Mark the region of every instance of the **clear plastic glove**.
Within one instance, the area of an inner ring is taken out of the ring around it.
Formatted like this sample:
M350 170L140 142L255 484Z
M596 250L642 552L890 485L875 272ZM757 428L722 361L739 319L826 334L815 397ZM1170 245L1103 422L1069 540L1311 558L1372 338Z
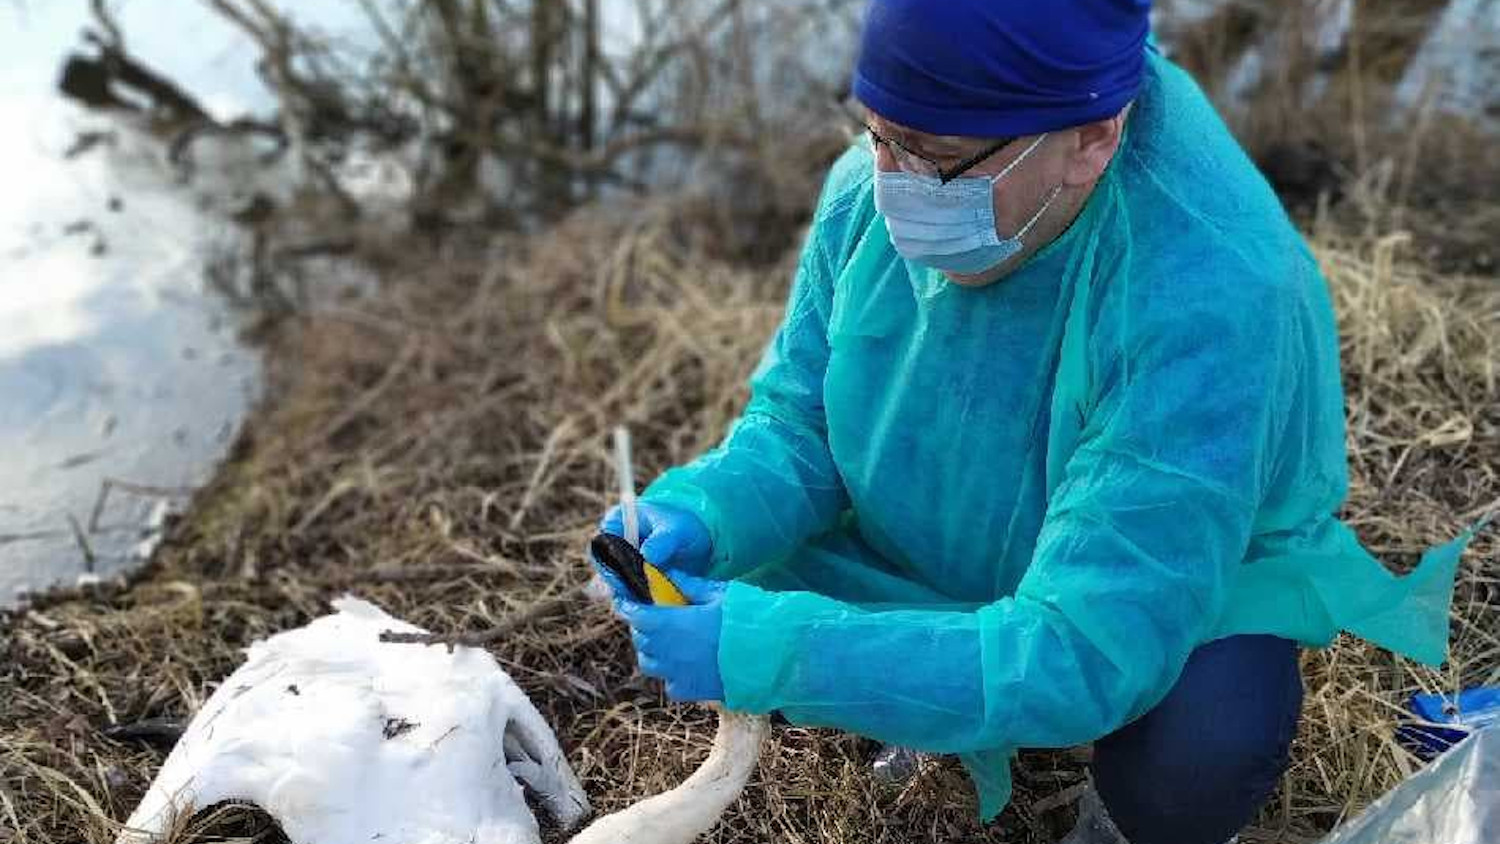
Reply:
M672 569L702 576L709 570L712 557L712 541L707 528L697 516L680 508L642 501L637 504L641 552L648 562L661 569ZM607 512L599 524L600 530L619 536L625 537L622 507L618 505Z
M606 586L609 594L604 597L612 604L618 616L621 605L620 598L632 599L630 590L615 572L600 562L590 549L589 558L597 576Z
M1097 792L1091 782L1079 801L1077 819L1073 829L1059 844L1129 844L1112 819ZM1226 844L1235 844L1232 839Z
M664 681L668 697L677 702L721 701L725 698L718 660L725 583L674 571L668 575L693 604L686 607L653 606L634 602L617 582L615 609L630 626L640 668L644 674Z

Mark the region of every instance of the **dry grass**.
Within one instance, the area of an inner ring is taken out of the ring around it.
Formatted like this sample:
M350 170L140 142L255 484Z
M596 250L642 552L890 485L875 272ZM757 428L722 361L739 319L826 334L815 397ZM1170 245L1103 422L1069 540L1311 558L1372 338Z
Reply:
M1500 145L1466 118L1436 114L1430 96L1408 111L1395 102L1397 84L1447 0L1389 0L1379 3L1354 3L1350 29L1341 47L1328 53L1316 43L1320 19L1315 9L1338 5L1330 0L1237 0L1219 5L1218 12L1193 26L1171 30L1175 57L1212 95L1236 136L1269 177L1292 212L1309 224L1321 208L1348 230L1359 230L1368 237L1396 230L1412 231L1424 260L1452 272L1494 274L1500 257L1494 250L1500 210L1492 198L1500 191ZM1259 84L1232 96L1230 89L1236 66L1250 50L1258 50L1264 64ZM1158 2L1164 9L1179 4Z
M1500 330L1500 292L1490 280L1430 277L1401 255L1408 238L1398 235L1349 242L1324 235L1318 254L1336 297L1342 330L1352 484L1346 516L1372 551L1399 566L1414 561L1422 549L1447 540L1485 515L1500 511ZM1431 670L1346 637L1327 650L1307 652L1303 661L1307 688L1304 724L1272 828L1308 826L1322 829L1397 783L1422 764L1393 742L1392 728L1408 695L1500 681L1500 545L1492 529L1477 536L1461 571L1452 613L1450 661L1440 670Z
M164 751L102 736L109 725L191 715L252 640L323 614L329 598L350 590L418 624L443 632L480 631L560 596L567 612L536 617L490 649L554 725L600 811L679 782L706 751L711 717L699 709L667 706L656 687L634 674L628 641L604 611L576 596L587 575L582 548L611 490L607 431L622 420L633 427L642 477L690 457L719 437L744 399L743 381L777 319L793 259L753 270L714 258L710 246L726 237L701 206L662 200L624 216L601 208L576 215L545 235L429 254L375 254L390 281L376 298L302 316L273 341L274 400L243 437L232 461L174 528L152 568L133 585L54 595L5 620L0 638L0 842L107 841L149 782ZM1354 489L1348 516L1369 543L1395 561L1448 537L1500 496L1500 416L1496 380L1500 293L1457 279L1430 279L1401 257L1397 239L1342 241L1323 235L1319 247L1343 316ZM1026 754L1017 773L1018 798L998 825L976 825L970 789L953 763L931 765L906 790L882 792L867 778L868 742L829 732L779 728L754 784L712 837L713 842L1050 841L1067 818L1032 806L1079 780L1081 765L1069 754ZM1405 693L1495 679L1497 562L1494 535L1485 535L1469 556L1454 613L1454 659L1444 672L1430 672L1353 641L1307 655L1308 712L1287 784L1251 840L1305 841L1396 782L1416 764L1390 738ZM177 841L256 840L277 835L243 808L225 807L177 835Z

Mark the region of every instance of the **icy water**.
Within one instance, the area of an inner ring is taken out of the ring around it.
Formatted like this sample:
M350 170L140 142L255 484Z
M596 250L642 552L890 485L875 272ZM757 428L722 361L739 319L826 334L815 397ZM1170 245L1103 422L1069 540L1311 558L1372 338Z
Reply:
M260 171L252 149L207 149L204 157L212 162L187 183L166 161L162 142L74 106L55 94L55 83L65 55L84 46L81 31L92 24L88 0L0 0L0 607L12 605L27 591L115 575L144 560L154 547L163 517L212 474L257 395L260 363L256 352L238 341L239 316L205 285L205 261L240 250L244 236L226 214L276 175ZM131 53L182 86L218 118L270 113L274 101L253 70L258 53L248 40L194 0L115 0L109 2ZM355 3L302 4L281 0L293 19L355 44L373 43ZM618 45L638 39L628 2L608 2L605 7L609 42ZM111 141L70 156L81 132L107 132ZM243 164L241 173L223 174L224 162Z
M0 369L0 606L13 602L21 591L117 573L148 554L164 512L207 478L257 394L258 356L238 342L236 316L204 287L204 258L236 248L239 233L220 216L204 213L204 192L178 183L163 159L162 146L65 103L52 91L63 56L81 43L78 34L88 19L85 0L0 2ZM267 95L254 77L250 47L191 1L138 0L115 4L132 50L189 86L213 110L227 114L266 105ZM69 158L66 152L86 130L111 131L115 140Z

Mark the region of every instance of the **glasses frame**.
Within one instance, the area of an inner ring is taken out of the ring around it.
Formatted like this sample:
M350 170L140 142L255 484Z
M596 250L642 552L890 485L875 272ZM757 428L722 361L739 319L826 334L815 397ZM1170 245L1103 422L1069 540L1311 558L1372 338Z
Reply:
M925 162L931 166L941 184L947 184L1019 140L1017 137L1002 139L984 150L968 158L951 168L946 169L936 161L911 149L896 139L887 137L876 131L867 120L848 109L849 114L865 131L874 145L886 144L893 150L899 150L906 155Z

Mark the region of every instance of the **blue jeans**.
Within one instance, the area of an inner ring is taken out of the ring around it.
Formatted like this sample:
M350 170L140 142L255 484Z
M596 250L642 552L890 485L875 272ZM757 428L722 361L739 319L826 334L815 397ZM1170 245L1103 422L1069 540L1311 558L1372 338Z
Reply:
M1176 685L1154 710L1094 744L1093 773L1097 790L1114 822L1132 844L1221 844L1251 822L1271 794L1288 764L1290 747L1300 715L1303 692L1296 643L1273 636L1243 634L1211 642L1194 651Z

